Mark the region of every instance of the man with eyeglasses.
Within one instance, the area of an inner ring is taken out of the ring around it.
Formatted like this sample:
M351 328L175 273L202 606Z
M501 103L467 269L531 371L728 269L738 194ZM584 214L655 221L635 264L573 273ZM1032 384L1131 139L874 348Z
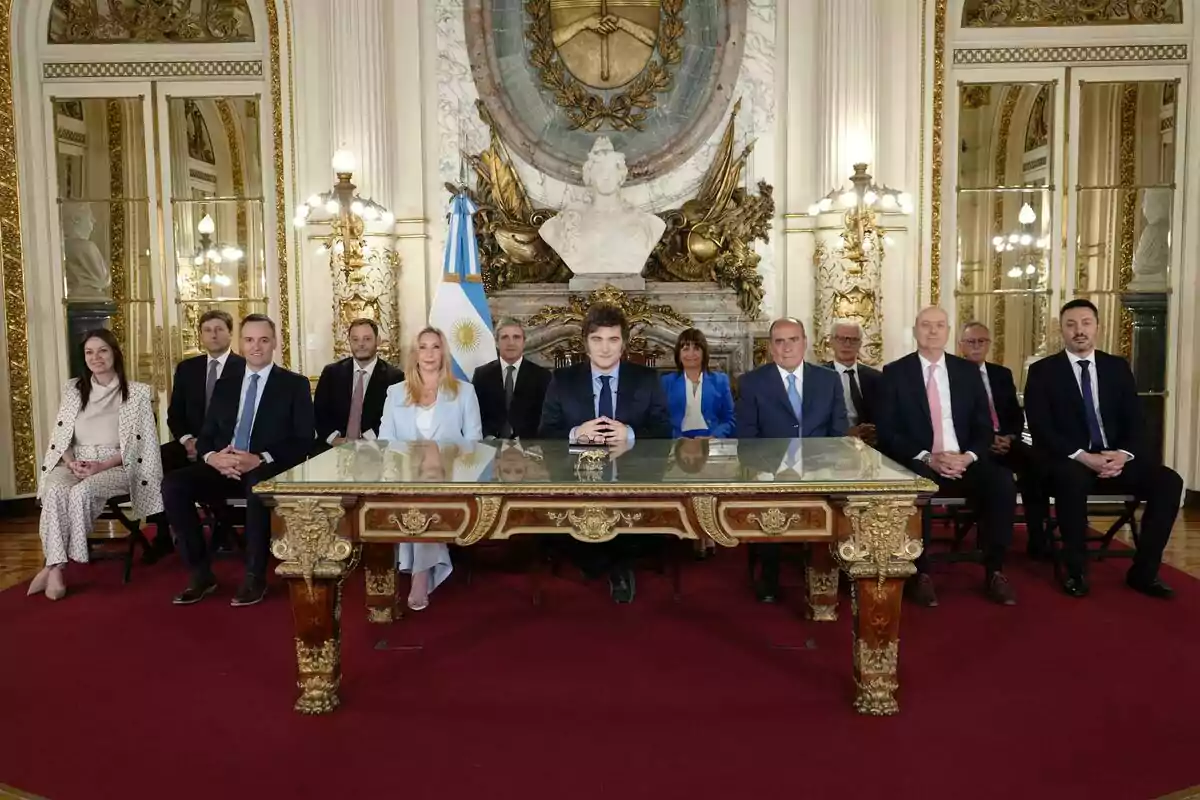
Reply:
M825 363L826 367L833 368L841 380L849 427L847 434L861 439L871 445L876 444L876 430L874 422L875 409L872 404L877 402L882 372L858 361L863 341L863 330L856 321L836 321L832 327L830 342L834 360Z
M1015 472L1024 511L1027 533L1027 552L1032 557L1041 557L1045 552L1045 523L1048 513L1048 498L1044 490L1045 474L1039 467L1032 449L1023 439L1025 416L1018 399L1012 371L1003 365L986 361L991 345L990 329L981 322L971 321L962 327L958 344L961 356L978 366L988 402L993 438L990 453L992 460Z
M572 445L603 445L619 453L633 446L636 439L670 439L672 428L665 396L656 372L652 369L622 360L629 337L629 325L623 312L615 306L599 304L590 307L584 319L582 334L588 361L555 370L546 393L539 429L539 439L568 439ZM589 576L608 572L611 595L616 603L631 603L635 593L634 576L630 564L633 555L628 541L618 538L608 543L584 545L578 552L580 565Z

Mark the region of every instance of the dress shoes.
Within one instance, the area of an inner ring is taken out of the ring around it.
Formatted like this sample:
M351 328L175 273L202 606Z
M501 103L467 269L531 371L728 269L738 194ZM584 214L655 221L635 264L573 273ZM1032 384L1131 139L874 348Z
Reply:
M1086 578L1081 574L1070 574L1062 581L1062 588L1067 595L1077 598L1084 598L1089 594L1090 588Z
M1006 606L1016 606L1015 592L1005 575L1000 570L992 573L987 577L985 591L987 598L998 604Z
M230 604L233 607L251 606L259 603L264 599L267 592L266 582L263 578L247 575L240 586Z
M778 580L759 579L754 582L754 589L756 597L759 603L773 604L779 602L781 597L781 593Z
M622 567L610 571L609 578L610 594L615 603L622 604L632 603L636 593L636 583L632 570Z
M27 592L27 596L43 593L46 588L52 567L46 566L39 572L31 582Z
M908 581L906 588L910 599L919 606L930 608L939 606L932 579L928 574L919 573Z
M211 574L192 576L186 589L172 600L174 605L188 605L197 603L217 590L218 586L214 578Z
M1131 571L1126 575L1126 583L1131 589L1147 596L1159 599L1170 599L1174 597L1174 590L1160 580L1157 576L1148 580L1140 578Z

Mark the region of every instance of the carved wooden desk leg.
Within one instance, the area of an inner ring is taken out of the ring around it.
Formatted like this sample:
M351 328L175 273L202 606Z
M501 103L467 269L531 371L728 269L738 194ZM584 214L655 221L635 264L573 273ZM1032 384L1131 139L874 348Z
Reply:
M362 548L362 560L365 573L367 619L373 623L390 623L399 615L396 599L397 587L396 553L395 545L388 543L363 543Z
M285 523L285 533L272 541L272 552L281 562L276 573L288 580L295 628L299 697L295 705L296 711L309 714L329 713L337 708L340 679L340 626L341 582L345 575L353 549L352 541L338 533L345 512L340 497L282 497L277 500L277 512Z
M837 620L839 568L831 550L824 543L812 545L806 570L809 608L809 617L815 621L830 622Z
M855 709L863 714L890 715L898 713L899 708L895 695L898 688L898 655L901 602L904 579L916 572L913 562L921 551L921 542L909 534L908 518L915 513L915 496L865 496L851 498L842 509L850 528L834 546L837 559L852 580L854 648L853 652L856 687Z

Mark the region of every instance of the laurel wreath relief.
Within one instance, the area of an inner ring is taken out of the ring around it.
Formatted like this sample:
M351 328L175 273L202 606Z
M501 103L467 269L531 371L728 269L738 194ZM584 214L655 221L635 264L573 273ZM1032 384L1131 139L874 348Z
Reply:
M652 57L642 72L628 84L626 89L607 100L587 89L568 72L559 57L553 43L549 0L526 0L525 6L530 19L525 35L531 46L530 61L538 69L542 86L553 91L555 103L564 110L572 129L598 130L606 121L614 130L642 130L648 111L657 105L657 94L668 90L673 82L670 68L681 61L682 49L679 43L685 29L682 14L685 0L661 0L662 13L657 44L658 59Z

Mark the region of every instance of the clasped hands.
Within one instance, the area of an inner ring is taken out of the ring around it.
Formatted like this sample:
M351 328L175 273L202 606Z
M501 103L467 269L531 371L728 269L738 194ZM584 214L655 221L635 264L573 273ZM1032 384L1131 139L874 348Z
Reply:
M996 434L993 439L993 443L990 447L990 451L994 454L1001 455L1008 453L1010 449L1015 437L1008 435L1002 435Z
M1129 459L1128 455L1120 451L1106 450L1099 453L1081 453L1077 459L1098 474L1099 478L1111 478L1119 476Z
M208 457L206 463L228 478L239 480L246 474L259 467L264 462L258 455L245 451L239 450L230 445Z
M576 443L590 445L604 444L610 446L624 446L628 440L628 428L623 422L602 416L582 424L576 431Z
M115 463L95 461L75 460L67 461L66 465L74 477L81 480L100 473L121 463L120 459L116 458Z
M930 454L929 465L933 470L943 477L951 479L960 478L973 461L972 457L965 453L941 452Z

